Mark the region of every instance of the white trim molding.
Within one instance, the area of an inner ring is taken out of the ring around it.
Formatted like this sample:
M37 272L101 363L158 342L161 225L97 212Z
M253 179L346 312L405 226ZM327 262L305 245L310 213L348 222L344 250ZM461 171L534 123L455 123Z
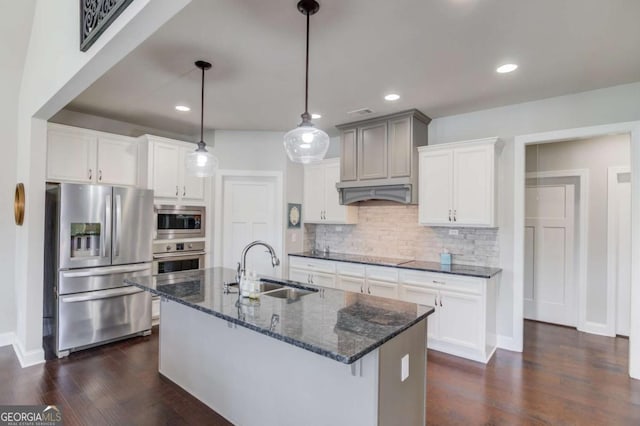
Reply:
M14 351L19 361L22 368L23 368L43 363L45 362L44 354L44 350L41 348L29 351L25 351L24 347L19 339L15 339L13 345Z
M579 207L579 245L577 246L578 258L577 290L578 306L577 328L581 331L591 333L587 318L587 293L588 271L589 213L589 193L590 185L588 169L574 169L572 170L563 170L526 173L526 179L537 178L543 179L548 178L578 178L579 182L579 194L580 198ZM596 334L602 334L599 330Z
M525 150L527 145L588 138L617 134L631 134L631 162L632 206L632 258L640 257L640 189L640 154L640 121L635 121L553 131L548 132L516 136L514 140L514 185L513 218L514 231L513 246L513 295L514 299L513 324L515 346L521 351L523 346L524 268L524 226ZM632 378L640 379L640 262L632 262L631 295L631 318L629 344L629 373Z
M608 173L607 214L607 313L607 326L606 335L611 336L616 336L616 322L617 280L616 267L614 263L617 259L617 249L614 244L617 242L616 235L618 224L616 215L617 211L616 207L613 203L612 194L616 187L618 180L618 175L630 173L631 169L627 166L608 167Z

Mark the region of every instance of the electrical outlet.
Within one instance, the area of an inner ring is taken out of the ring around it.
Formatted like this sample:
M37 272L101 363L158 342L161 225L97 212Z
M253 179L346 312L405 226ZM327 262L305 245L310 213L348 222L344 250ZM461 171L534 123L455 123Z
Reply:
M409 376L409 355L407 354L401 358L401 381L404 382Z
M450 229L449 231L449 235L451 236L455 236L459 235L459 230L455 229Z

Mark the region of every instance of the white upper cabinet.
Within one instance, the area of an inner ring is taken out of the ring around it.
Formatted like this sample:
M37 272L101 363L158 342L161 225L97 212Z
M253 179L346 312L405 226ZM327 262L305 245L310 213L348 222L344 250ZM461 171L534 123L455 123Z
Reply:
M98 168L98 183L118 185L136 185L138 181L138 143L133 139L115 135L105 136L98 136L97 162Z
M186 169L185 159L187 155L197 148L193 143L178 141L144 134L140 139L146 145L148 156L148 169L146 186L154 191L154 197L168 202L180 204L201 204L205 202L206 184L207 179L189 175Z
M124 136L50 123L48 127L47 148L47 180L52 181L108 184L126 186L137 186L138 180L139 146L136 139Z
M496 208L496 157L499 146L497 137L472 141L437 145L419 148L419 176L420 186L419 209L419 220L422 225L439 226L497 227Z
M305 223L350 224L357 223L357 206L344 206L339 204L339 196L336 185L340 180L340 159L333 159L323 160L322 162L305 166L304 173L304 192L303 219Z

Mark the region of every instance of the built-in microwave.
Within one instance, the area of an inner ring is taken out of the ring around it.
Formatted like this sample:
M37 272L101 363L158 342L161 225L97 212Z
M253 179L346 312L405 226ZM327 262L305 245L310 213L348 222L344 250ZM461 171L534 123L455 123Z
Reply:
M205 238L205 220L206 212L204 206L186 206L164 205L155 205L156 240L172 239L201 238Z

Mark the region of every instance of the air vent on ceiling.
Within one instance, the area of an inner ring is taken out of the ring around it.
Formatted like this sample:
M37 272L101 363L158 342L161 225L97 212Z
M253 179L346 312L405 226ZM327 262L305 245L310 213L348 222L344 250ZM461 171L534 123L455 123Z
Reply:
M360 109L354 110L347 113L348 115L357 116L364 116L369 115L374 113L374 110L373 110L369 108L362 108Z

